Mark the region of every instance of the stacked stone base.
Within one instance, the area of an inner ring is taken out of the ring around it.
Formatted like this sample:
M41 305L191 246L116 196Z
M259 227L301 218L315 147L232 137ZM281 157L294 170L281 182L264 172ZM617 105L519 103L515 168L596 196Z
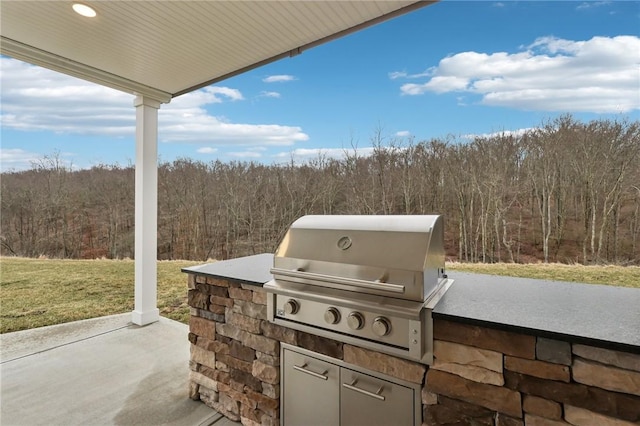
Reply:
M434 363L432 367L271 324L266 319L266 294L262 287L190 273L189 285L191 361L190 394L229 418L245 425L279 425L280 389L280 341L397 378L422 385L422 425L630 425L640 423L640 355L610 350L438 319L434 319Z
M427 425L460 424L495 425L573 425L577 426L630 425L640 423L640 355L589 346L442 320L435 320L434 325L434 363L426 374L426 383L423 394L423 423Z

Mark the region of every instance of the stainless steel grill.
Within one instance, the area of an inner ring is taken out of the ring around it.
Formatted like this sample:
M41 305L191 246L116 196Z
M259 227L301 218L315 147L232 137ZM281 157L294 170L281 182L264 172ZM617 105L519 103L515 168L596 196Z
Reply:
M436 215L420 216L305 216L293 222L274 255L273 280L264 285L268 293L268 319L277 324L402 357L430 364L432 360L432 331L431 310L452 282L445 276L443 243L444 237L442 217Z

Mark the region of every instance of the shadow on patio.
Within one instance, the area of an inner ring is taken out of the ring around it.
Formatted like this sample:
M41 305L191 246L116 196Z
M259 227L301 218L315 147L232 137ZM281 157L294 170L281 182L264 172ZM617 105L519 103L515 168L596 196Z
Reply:
M201 402L188 399L189 356L188 326L165 318L148 326L140 327L130 323L131 314L127 313L1 335L1 425L190 425L233 424Z

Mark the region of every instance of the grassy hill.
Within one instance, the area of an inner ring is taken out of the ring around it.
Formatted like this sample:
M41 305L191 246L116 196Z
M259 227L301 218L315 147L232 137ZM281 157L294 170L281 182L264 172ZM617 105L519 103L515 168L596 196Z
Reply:
M0 332L4 333L131 311L134 306L134 262L130 260L75 260L35 259L4 257L0 259ZM640 267L562 265L558 264L473 264L447 263L447 269L480 273L614 285L640 288ZM181 272L181 268L202 263L194 261L158 261L158 306L163 316L184 322L188 321L189 311L187 303L186 275Z

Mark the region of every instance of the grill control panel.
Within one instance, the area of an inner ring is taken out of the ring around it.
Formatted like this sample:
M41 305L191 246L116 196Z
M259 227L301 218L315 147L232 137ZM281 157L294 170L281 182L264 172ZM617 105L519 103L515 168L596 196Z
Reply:
M338 289L318 287L311 289L307 284L275 279L264 284L267 295L267 320L271 323L353 345L408 359L430 365L433 361L432 309L454 281L448 278L424 303L366 294L358 294L357 299L349 292Z
M385 344L408 348L419 343L415 338L415 334L418 333L419 321L412 321L406 318L380 315L380 313L363 309L357 309L311 300L275 295L275 316L293 322L289 327L296 328L293 324L305 324L311 327L315 327L376 341Z

